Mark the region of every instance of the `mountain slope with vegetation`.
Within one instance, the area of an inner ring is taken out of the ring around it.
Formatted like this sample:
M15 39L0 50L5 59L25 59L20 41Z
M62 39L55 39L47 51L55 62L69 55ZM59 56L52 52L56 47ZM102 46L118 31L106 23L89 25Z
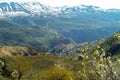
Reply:
M120 53L120 32L117 32L115 33L111 36L106 39L104 40L106 41L101 42L103 43L98 44L98 49L100 50L103 49L107 54L108 52L108 55L113 55L111 56L115 55L119 55ZM101 48L101 49L100 49L100 48Z
M72 41L71 40L66 38L60 34L56 32L56 30L51 29L47 27L30 26L21 26L11 22L9 20L5 20L1 19L0 22L0 36L1 40L0 41L0 45L7 46L32 46L37 48L41 50L47 51L51 50L56 46L62 43L64 44L68 44ZM56 41L61 42L59 43L55 43Z

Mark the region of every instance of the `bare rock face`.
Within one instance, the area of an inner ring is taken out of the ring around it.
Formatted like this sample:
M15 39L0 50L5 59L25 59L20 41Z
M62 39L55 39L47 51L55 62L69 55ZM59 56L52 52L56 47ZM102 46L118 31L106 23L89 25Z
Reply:
M0 46L0 56L33 56L38 55L42 53L44 52L41 52L36 49L29 47L15 46Z

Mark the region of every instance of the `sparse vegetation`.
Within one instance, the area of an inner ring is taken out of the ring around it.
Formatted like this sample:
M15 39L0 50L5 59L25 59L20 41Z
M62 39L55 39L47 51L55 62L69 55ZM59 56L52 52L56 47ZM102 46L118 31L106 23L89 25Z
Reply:
M120 60L119 58L115 58L111 56L104 56L106 55L104 50L101 47L101 51L96 48L94 51L94 53L92 54L83 53L83 60L73 59L73 57L61 56L54 56L50 54L47 54L38 56L34 56L18 57L13 57L6 59L6 61L2 61L2 57L1 60L1 61L8 65L7 66L6 69L8 70L4 70L0 73L7 73L5 74L1 74L1 80L2 78L6 80L7 80L7 78L11 80L17 79L18 80L25 80L23 79L32 80L119 80L120 76L120 69L119 71L120 64ZM5 76L8 75L8 72L10 76ZM7 61L7 63L6 62Z

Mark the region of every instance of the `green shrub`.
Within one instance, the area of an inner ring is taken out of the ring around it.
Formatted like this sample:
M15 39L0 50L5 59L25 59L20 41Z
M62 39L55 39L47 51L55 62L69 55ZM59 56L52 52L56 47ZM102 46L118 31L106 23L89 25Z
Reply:
M57 66L53 67L46 71L41 72L37 74L33 77L33 80L75 80L73 75L72 72L67 69L60 67Z

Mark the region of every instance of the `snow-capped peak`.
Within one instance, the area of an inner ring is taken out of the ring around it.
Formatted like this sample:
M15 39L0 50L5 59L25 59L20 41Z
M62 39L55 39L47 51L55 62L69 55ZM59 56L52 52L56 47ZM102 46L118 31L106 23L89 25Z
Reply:
M13 16L11 15L15 16L19 16L21 12L23 16L34 15L46 14L44 15L50 14L56 11L57 10L53 9L49 6L43 5L38 2L32 2L18 3L13 2L9 3L0 3L0 14L5 15L5 16L8 15Z
M7 17L11 16L9 17L14 16L35 16L33 15L46 16L48 15L51 16L49 15L53 16L66 15L71 14L69 15L73 14L77 14L77 15L81 13L82 12L90 13L101 12L109 12L112 10L108 10L102 9L96 6L93 6L89 5L91 6L81 5L69 7L68 6L58 7L52 7L45 5L42 4L38 2L28 2L20 3L14 2L10 2L8 3L0 3L0 16L7 16ZM113 10L115 12L119 10Z

